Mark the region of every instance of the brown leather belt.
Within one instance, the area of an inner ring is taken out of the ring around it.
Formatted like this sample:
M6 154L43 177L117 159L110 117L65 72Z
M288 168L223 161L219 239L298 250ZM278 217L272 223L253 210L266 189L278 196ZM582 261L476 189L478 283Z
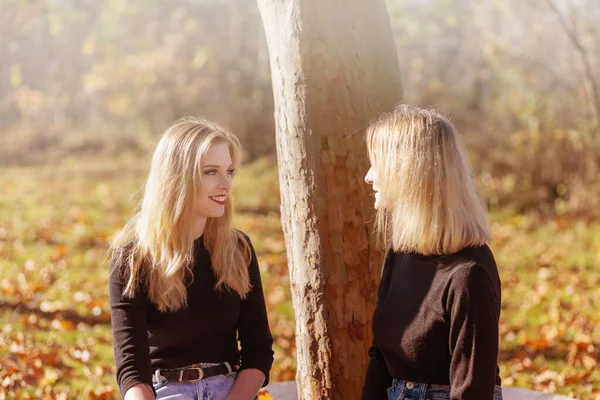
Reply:
M239 370L239 365L230 365L228 361L218 365L207 367L202 367L202 364L195 364L179 369L158 369L154 371L153 378L153 383L170 382L195 382L207 378L219 375L226 375Z

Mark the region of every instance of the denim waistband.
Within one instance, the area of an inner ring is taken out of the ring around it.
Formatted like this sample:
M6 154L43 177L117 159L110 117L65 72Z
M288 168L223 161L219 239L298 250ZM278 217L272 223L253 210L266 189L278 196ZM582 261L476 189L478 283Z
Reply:
M408 381L403 380L393 379L392 387L405 387L410 390L415 389L420 389L425 390L429 389L434 390L450 390L450 385L444 384L437 384L423 383Z
M449 399L451 387L446 384L440 384L422 383L403 380L393 379L392 385L388 390L388 400L396 400L400 399L411 400L442 399ZM502 400L502 389L500 386L496 385L494 389L493 400Z

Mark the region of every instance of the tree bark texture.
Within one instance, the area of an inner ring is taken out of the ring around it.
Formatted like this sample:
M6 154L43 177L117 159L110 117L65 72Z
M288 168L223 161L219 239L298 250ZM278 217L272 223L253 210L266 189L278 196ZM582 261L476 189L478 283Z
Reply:
M401 98L400 72L391 27L384 0L258 0L268 43L274 95L279 173L281 192L281 215L289 265L293 303L296 318L297 382L300 399L359 399L372 336L370 325L381 268L382 254L375 244L369 222L373 216L373 200L363 179L369 167L363 133L369 121L383 111L390 111Z

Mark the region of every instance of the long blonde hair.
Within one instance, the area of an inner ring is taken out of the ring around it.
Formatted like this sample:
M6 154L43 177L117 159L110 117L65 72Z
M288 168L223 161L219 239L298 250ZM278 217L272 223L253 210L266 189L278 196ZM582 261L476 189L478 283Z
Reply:
M133 297L139 289L146 290L149 299L162 311L180 309L187 304L186 280L190 278L194 259L193 212L197 190L202 181L201 167L206 153L210 146L216 143L227 143L235 167L239 164L240 146L237 138L212 122L193 118L185 118L178 121L166 130L158 143L153 156L139 211L115 238L112 246L119 270L127 281L123 294L127 297ZM204 245L210 254L212 267L217 277L217 289L228 289L238 293L243 299L251 289L248 268L251 257L250 245L240 232L232 228L233 205L232 196L228 194L224 215L218 218L207 218L203 237Z
M471 169L457 131L447 118L435 111L421 109L406 105L400 105L393 112L383 115L369 126L366 132L366 139L369 157L373 168L378 178L380 201L376 217L376 231L386 247L398 252L414 252L426 255L455 253L465 247L482 245L491 239L482 202L479 198L472 178Z

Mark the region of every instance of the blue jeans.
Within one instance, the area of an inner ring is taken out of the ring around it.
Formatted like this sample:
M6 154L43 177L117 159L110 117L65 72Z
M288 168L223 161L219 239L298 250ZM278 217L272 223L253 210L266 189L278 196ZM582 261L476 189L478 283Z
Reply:
M219 375L207 378L194 382L156 382L155 378L153 385L157 395L156 400L226 400L234 385L237 375L236 371L226 375ZM208 363L202 366L207 366L216 365Z
M440 385L412 382L401 380L393 379L392 386L387 391L387 396L388 400L445 400L450 399L450 386L446 385ZM502 400L502 391L500 386L496 386L495 388L493 400Z

